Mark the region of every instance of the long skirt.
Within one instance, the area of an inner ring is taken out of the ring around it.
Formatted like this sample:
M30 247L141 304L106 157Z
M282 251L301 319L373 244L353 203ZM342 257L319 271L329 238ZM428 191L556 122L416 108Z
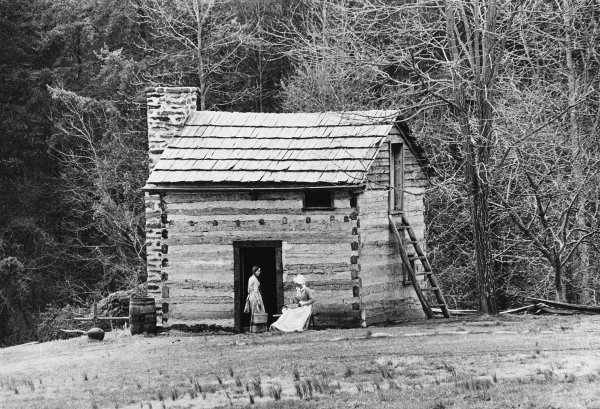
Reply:
M250 293L249 292L246 302L244 311L245 313L264 312L265 309L262 297L260 291L254 291Z
M271 325L270 330L274 328L284 332L303 331L312 313L312 305L304 306L292 309L285 309L279 319Z

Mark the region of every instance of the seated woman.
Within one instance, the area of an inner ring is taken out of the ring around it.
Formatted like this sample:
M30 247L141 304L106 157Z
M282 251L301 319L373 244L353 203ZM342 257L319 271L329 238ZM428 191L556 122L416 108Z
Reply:
M289 304L283 308L282 314L278 320L270 326L270 331L277 330L285 332L303 331L306 327L311 316L314 302L315 302L312 292L307 286L305 276L299 275L292 280L297 284L296 297L291 299Z

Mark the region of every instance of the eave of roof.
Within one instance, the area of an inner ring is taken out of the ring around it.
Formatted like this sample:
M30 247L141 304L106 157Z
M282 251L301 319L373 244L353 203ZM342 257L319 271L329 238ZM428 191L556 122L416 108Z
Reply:
M366 184L355 184L347 185L340 184L336 185L326 184L317 185L313 184L298 184L294 185L288 184L246 184L242 185L238 184L213 184L209 185L189 184L174 184L170 183L168 184L146 185L141 189L151 193L174 192L195 192L230 191L234 192L253 191L298 191L318 189L333 190L349 190L358 192L366 189Z

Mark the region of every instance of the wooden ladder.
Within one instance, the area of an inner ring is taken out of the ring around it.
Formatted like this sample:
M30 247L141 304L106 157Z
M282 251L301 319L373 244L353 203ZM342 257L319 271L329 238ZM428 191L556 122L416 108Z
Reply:
M401 212L401 222L400 227L407 233L416 253L415 257L409 257L404 247L402 238L392 214L388 215L390 227L397 240L401 259L404 266L409 275L417 296L428 319L434 318L434 314L430 305L423 294L423 291L433 291L438 304L433 306L440 308L444 317L447 318L451 317L443 295L439 287L436 276L433 272L425 254L422 250L417 240L416 236L404 214ZM430 285L430 288L421 289L418 279L411 262L413 260L419 260L423 266L424 274Z

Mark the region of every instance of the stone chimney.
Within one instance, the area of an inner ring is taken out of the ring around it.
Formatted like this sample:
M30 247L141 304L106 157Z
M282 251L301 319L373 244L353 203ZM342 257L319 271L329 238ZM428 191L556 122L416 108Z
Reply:
M197 110L198 90L196 87L156 87L147 90L147 111L149 154L149 164L150 170L152 170L169 141L173 136L177 135L182 128L186 120L191 113Z
M148 132L149 166L151 172L171 138L178 135L189 115L197 110L198 90L194 87L156 87L147 90L147 114ZM153 297L162 312L161 322L166 322L168 318L169 290L165 282L168 278L168 274L163 270L168 264L168 221L166 217L166 204L164 194L145 192L146 216L147 287L148 296Z

